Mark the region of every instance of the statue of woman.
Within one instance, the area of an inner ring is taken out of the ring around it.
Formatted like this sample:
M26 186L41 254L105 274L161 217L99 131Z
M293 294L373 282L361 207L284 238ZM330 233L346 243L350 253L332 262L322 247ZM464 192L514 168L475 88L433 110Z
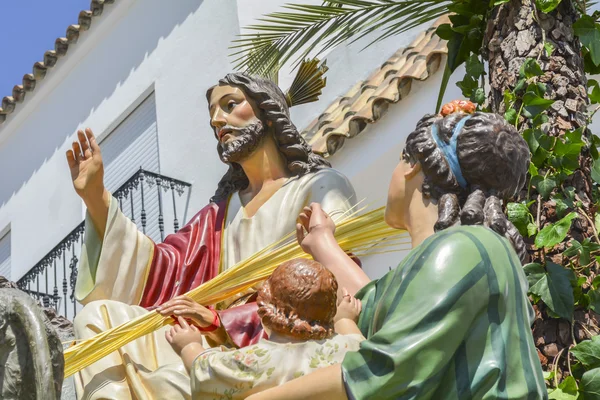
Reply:
M529 163L529 147L516 130L499 115L481 112L469 113L462 107L454 107L450 114L428 115L420 120L415 131L409 135L399 163L393 174L388 195L386 222L392 227L406 229L411 236L413 249L397 268L378 280L370 282L338 246L334 238L334 224L316 203L302 213L297 229L298 239L304 249L334 273L339 283L363 302L358 325L366 339L357 351L348 352L342 362L322 369L278 387L253 395L248 399L303 399L307 398L354 399L536 399L547 398L542 372L530 329L533 313L527 297L527 282L521 263L526 257L523 239L503 213L502 201L514 195L524 185Z

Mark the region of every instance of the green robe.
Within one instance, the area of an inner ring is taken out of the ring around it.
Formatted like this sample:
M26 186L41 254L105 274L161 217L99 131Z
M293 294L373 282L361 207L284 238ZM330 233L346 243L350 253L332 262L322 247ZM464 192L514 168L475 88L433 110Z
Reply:
M547 394L530 327L534 313L527 297L527 281L518 258L508 241L489 229L481 226L451 228L435 234L410 252L398 267L379 280L371 282L357 294L363 305L359 326L367 340L362 342L360 351L347 353L342 365L343 377L348 397L354 399L547 399Z

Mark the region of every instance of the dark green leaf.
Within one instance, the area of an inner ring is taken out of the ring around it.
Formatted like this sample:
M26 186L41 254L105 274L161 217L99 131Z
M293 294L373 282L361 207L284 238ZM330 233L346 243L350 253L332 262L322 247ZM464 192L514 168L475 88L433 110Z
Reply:
M480 77L484 72L484 64L480 60L477 54L472 54L468 59L465 66L466 68L466 73L476 79Z
M556 206L556 213L558 218L562 218L567 212L569 207L562 197L553 197L554 202L555 200Z
M595 290L591 290L587 292L589 299L589 309L590 309L597 313L600 313L600 293L596 288Z
M591 171L591 176L593 180L597 183L600 183L600 159L597 159L593 161Z
M561 0L536 0L536 4L539 10L540 9L543 13L548 13L552 11L560 4Z
M531 285L533 279L530 280L530 292L540 297L550 310L560 317L571 321L574 306L574 300L573 291L571 285L571 280L574 280L575 276L572 270L566 269L559 265L551 262L547 262L546 269L546 273L542 275L538 281Z
M550 248L561 242L566 236L570 228L573 219L577 218L577 214L575 212L571 212L556 223L548 225L541 230L536 237L535 244L538 248L544 248L542 247Z
M534 77L543 75L544 72L538 62L533 58L527 58L521 67L520 71L520 75L528 79Z
M556 180L552 177L545 178L540 175L533 177L531 181L533 185L542 196L547 199L552 192L555 187L556 189L557 185Z
M597 275L592 282L592 289L597 289L600 285L600 275ZM599 262L600 262L600 258L599 256L595 256L596 261Z
M525 139L529 146L530 152L535 153L539 147L539 143L533 129L526 129L523 133L523 138Z
M530 288L540 281L546 274L546 271L542 265L538 263L529 263L524 266L523 269L527 278Z
M513 107L505 112L504 117L507 122L512 125L516 125L518 115L516 110Z
M522 235L527 235L527 226L531 219L531 215L526 205L522 203L507 203L507 211L508 219L512 222Z
M574 31L577 36L579 36L581 43L588 49L592 61L596 66L600 65L600 24L596 23L592 17L588 15L582 15L573 25Z
M588 82L588 96L590 100L591 103L594 104L600 103L600 86L597 81L593 79L589 79Z
M600 368L596 368L591 370L584 373L581 380L580 385L580 391L583 395L583 400L600 400Z
M449 40L453 37L454 33L452 29L451 25L446 23L446 24L440 24L436 30L436 33L440 38L445 40Z
M462 81L460 81L456 82L456 85L461 89L462 93L465 97L470 97L473 91L477 89L478 87L478 82L470 76L466 75Z
M544 111L554 103L554 100L541 98L536 92L529 91L524 94L523 99L525 105L524 110L532 116L536 116Z
M480 88L477 88L472 94L470 98L470 100L477 104L481 104L480 105L484 103L486 98L485 94L484 89Z
M563 254L568 257L570 257L575 256L580 254L582 248L582 244L578 241L574 239L573 238L570 242L570 246L565 250Z
M596 368L600 366L600 336L593 336L590 340L586 340L581 342L572 348L571 352L577 359L580 362L587 368Z

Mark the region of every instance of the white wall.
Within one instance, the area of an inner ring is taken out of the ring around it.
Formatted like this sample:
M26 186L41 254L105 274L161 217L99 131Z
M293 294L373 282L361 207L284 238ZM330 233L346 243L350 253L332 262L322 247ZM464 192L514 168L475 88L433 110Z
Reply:
M36 90L0 128L0 169L3 173L0 188L0 230L11 224L13 280L23 275L82 220L84 210L82 203L73 191L64 155L71 143L78 128L89 126L99 135L107 134L136 101L154 87L156 94L161 172L193 184L189 210L197 210L206 203L225 168L218 159L206 109L205 90L231 69L227 54L230 41L238 32L237 9L235 0L180 0L176 2L157 0L122 0L105 8L105 14L94 20L92 29L82 35L80 40L38 86Z
M0 128L0 170L4 171L0 188L0 231L11 224L13 280L20 278L83 219L84 206L73 191L64 155L79 128L90 126L101 138L107 134L151 91L155 90L161 174L193 183L187 216L179 215L180 223L184 223L208 201L225 169L216 156L214 139L208 123L205 90L232 69L229 46L242 25L250 24L253 18L278 9L285 0L178 0L174 2L159 0L122 0L104 8L105 12L58 63L36 90ZM341 153L332 159L333 165L351 177L360 198L383 201L390 174L408 130L399 134L397 126L413 126L419 116L432 110L441 72L420 88L414 87L409 97L390 109L386 117L360 136L347 142ZM328 52L328 84L320 101L292 109L293 118L299 128L306 125L326 108L332 100L346 92L357 80L365 78L398 49L410 43L419 30L417 29L359 52L370 38L366 38L351 46L341 46ZM364 264L374 278L389 262L385 260ZM286 69L280 76L281 86L286 90L293 77ZM373 199L371 193L381 193L381 199ZM394 265L399 257L393 254Z

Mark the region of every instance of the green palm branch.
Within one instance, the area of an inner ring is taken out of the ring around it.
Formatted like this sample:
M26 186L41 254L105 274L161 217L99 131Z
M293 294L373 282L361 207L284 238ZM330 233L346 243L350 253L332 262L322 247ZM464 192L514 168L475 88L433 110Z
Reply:
M291 60L297 65L319 46L322 47L312 56L317 56L327 50L350 39L354 42L377 30L381 32L369 45L406 31L414 27L436 19L449 11L448 7L452 4L451 0L329 0L320 5L289 4L283 7L292 12L276 12L259 19L263 24L252 25L246 28L251 32L240 35L232 47L235 67L251 73L267 76L278 70L280 66Z

